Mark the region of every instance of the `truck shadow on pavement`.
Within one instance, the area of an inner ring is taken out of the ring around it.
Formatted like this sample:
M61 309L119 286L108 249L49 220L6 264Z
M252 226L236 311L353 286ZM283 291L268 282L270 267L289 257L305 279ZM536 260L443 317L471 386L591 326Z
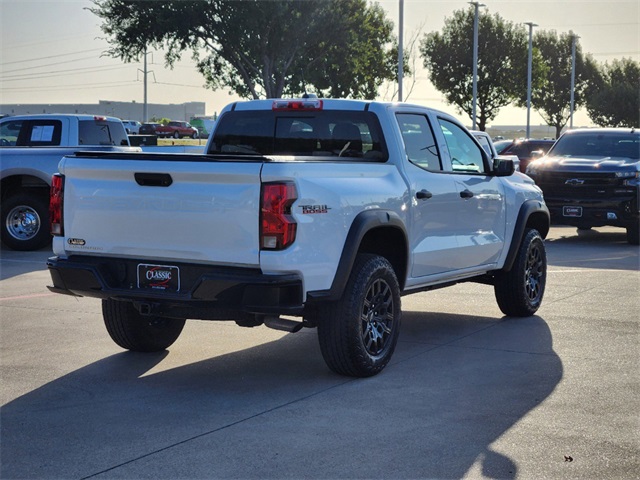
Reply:
M551 238L545 240L549 265L569 267L630 270L640 270L640 250L637 245L627 243L625 229L615 229L608 231L589 230L576 232L576 228L569 228L561 229L557 227L555 232L562 232L562 236Z
M155 354L117 353L67 374L6 404L2 409L1 478L65 478L387 478L460 478L477 462L481 462L484 475L494 478L517 478L517 462L492 448L491 444L548 397L562 379L562 362L554 352L549 326L539 317L515 320L437 313L405 312L399 344L392 362L380 375L366 379L353 379L332 374L323 363L314 330L306 330L262 345L176 367L163 367L172 357L188 354L180 350L182 337L170 351Z

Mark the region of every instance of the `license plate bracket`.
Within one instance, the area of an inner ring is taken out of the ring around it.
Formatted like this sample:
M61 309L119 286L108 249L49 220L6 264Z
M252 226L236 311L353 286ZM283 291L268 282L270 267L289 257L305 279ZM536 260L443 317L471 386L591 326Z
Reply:
M178 266L166 265L146 264L142 263L137 265L137 283L139 289L159 291L176 292L180 291L180 270Z
M563 216L566 217L582 217L582 212L583 210L581 206L564 206L563 209Z

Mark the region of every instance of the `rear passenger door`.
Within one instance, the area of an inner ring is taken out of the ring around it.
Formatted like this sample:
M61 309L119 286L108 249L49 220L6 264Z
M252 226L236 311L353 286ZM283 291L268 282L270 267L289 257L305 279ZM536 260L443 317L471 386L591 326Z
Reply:
M438 118L439 129L446 145L446 151L443 156L448 155L448 165L445 166L454 182L457 198L456 216L451 219L458 247L453 263L456 269L464 269L488 265L496 262L504 246L506 214L506 203L503 184L500 179L492 175L488 157L483 150L473 139L471 134L463 127L446 118Z
M456 190L454 179L450 173L444 170L438 146L434 136L433 127L426 114L414 113L398 113L396 117L399 125L404 144L407 159L406 168L410 192L410 214L409 239L411 255L411 267L410 277L415 278L445 273L453 269L451 258L456 256L457 247L455 220L461 203Z

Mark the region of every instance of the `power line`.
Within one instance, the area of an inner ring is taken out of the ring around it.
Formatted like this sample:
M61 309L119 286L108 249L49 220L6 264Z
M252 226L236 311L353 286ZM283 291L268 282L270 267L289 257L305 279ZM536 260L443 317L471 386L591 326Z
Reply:
M61 57L79 54L81 53L85 53L99 51L104 51L103 47L98 49L92 49L73 52L64 54L52 55L44 57L30 59L26 59L17 61L7 62L1 63L0 66L4 66L6 65L20 63L24 63L43 60L48 60L48 59Z
M0 81L20 81L69 75L75 73L97 73L105 71L127 68L130 68L130 65L121 65L117 66L89 67L77 68L79 69L60 70L45 72L41 72L34 74L11 75L7 77L0 77Z
M84 57L72 60L55 62L56 63L43 64L35 66L16 69L14 70L3 70L1 75L29 70L33 70L50 66L56 66L64 64L78 62L85 60L97 59L94 55L90 57Z
M162 85L175 86L187 87L196 88L205 88L204 86L200 85L194 85L178 84L174 83L158 82L154 82L154 84Z
M7 91L50 91L74 89L78 87L87 88L116 87L132 85L140 82L136 80L129 81L114 82L102 83L74 84L57 85L46 87L36 86L38 87L17 87L3 88L0 90Z

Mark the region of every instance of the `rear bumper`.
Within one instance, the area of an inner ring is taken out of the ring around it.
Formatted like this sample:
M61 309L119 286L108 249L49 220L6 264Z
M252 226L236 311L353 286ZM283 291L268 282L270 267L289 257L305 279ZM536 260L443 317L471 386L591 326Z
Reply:
M161 315L205 319L217 319L218 315L214 310L225 310L257 314L301 314L303 309L303 294L302 279L297 274L264 275L259 269L208 266L196 264L171 263L180 269L180 289L175 292L139 288L137 280L138 265L142 263L152 263L147 260L101 258L86 256L72 256L67 259L52 257L47 262L53 285L48 287L50 291L67 295L91 297L104 299L109 298L132 301L146 305L150 313Z

